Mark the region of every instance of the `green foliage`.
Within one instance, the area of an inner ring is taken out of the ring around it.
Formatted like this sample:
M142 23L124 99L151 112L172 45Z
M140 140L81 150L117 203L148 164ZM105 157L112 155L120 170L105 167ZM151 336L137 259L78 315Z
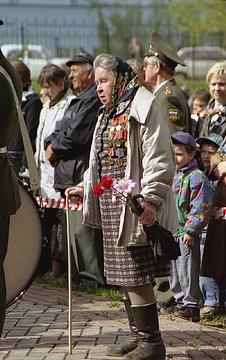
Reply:
M139 5L127 6L123 9L116 6L113 13L109 16L104 15L101 6L95 3L93 5L93 9L95 9L98 17L98 34L100 42L100 45L96 52L109 52L120 56L125 58L129 58L130 46L130 42L133 37L137 37L140 44L142 42L142 38L146 31L146 27L143 23L143 10Z
M185 86L189 88L191 96L194 95L194 94L197 90L205 88L208 89L206 82L201 80L185 80L177 79L177 83L180 87Z
M226 30L226 24L225 20L226 16L226 10L225 1L219 0L205 0L201 1L191 0L174 0L170 1L168 10L170 15L171 23L174 24L175 30L181 32L187 32L190 36L190 43L192 46L196 46L202 42L206 35L216 33L224 33Z
M39 93L39 92L41 88L37 81L35 80L32 81L32 86L35 92Z

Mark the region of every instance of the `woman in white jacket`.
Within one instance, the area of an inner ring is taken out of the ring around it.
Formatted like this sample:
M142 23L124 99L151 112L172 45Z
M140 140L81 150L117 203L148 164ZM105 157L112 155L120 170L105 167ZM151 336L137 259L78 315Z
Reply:
M45 139L53 133L56 127L56 123L62 120L65 112L74 96L70 90L68 77L65 71L56 65L52 64L47 64L41 71L38 81L41 87L45 89L49 99L45 102L41 111L39 124L37 132L35 160L38 167L40 178L40 190L43 197L57 201L60 197L60 193L54 190L54 168L46 158L45 154L44 143ZM61 228L61 222L62 210L51 208L47 208L44 213L44 222L46 234L49 246L48 248L49 252L48 257L52 257L52 275L56 277L60 276L62 272L63 264L65 262L64 255L64 247ZM39 269L41 273L45 272L45 265L43 260L43 268ZM47 271L50 267L50 264L47 264Z

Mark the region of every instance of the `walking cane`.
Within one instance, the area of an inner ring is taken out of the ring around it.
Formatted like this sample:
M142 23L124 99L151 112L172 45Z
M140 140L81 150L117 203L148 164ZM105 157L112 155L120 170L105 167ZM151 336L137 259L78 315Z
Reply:
M70 197L66 196L66 214L67 234L67 244L68 264L68 350L69 354L72 354L72 287L71 268L71 234L70 230L69 211L69 198Z

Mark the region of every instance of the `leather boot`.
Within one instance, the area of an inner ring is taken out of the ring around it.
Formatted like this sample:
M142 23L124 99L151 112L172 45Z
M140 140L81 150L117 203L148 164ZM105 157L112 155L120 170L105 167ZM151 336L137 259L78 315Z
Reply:
M123 342L121 344L117 344L113 345L107 349L107 355L110 356L122 356L135 349L138 343L137 332L137 330L134 319L131 309L131 305L130 300L126 299L123 299L129 323L129 325L131 333L129 337Z
M159 330L158 316L157 311L157 307L155 303L150 305L140 306L133 306L131 307L137 328L138 334L138 344L136 348L123 357L123 359L130 360L165 360L166 350L165 352L165 347L162 341L161 334Z

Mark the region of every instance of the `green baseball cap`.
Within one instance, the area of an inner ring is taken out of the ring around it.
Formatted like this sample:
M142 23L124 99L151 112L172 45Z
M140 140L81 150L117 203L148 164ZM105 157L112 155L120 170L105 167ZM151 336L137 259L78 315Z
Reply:
M211 134L197 138L196 141L197 144L201 145L205 143L212 143L218 147L220 146L223 140L223 137L221 135L213 133L211 133Z

